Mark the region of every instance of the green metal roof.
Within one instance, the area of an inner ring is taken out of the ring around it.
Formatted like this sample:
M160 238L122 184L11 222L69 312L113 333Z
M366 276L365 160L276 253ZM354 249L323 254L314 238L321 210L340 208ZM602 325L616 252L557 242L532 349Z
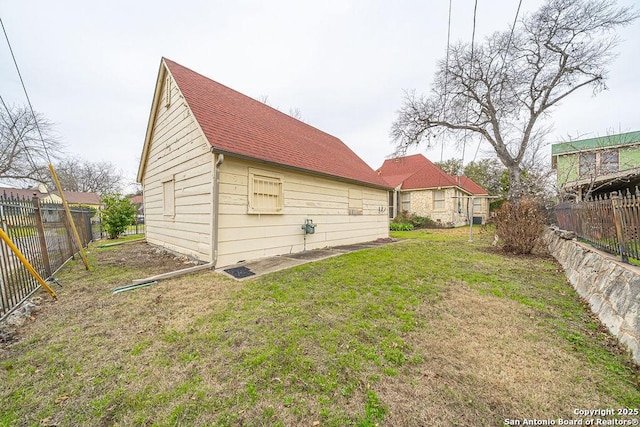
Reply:
M552 145L552 156L567 153L581 151L585 151L615 146L636 144L640 144L640 131L635 131L619 134L611 135L568 142L555 144Z

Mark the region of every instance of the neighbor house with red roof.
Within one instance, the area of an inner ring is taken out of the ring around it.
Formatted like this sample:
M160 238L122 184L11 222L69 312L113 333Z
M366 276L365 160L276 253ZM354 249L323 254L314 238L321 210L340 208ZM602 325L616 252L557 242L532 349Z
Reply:
M386 160L377 172L394 190L389 199L390 209L390 215L393 219L397 213L404 212L430 218L445 225L461 226L475 219L476 222L485 222L489 215L489 197L488 192L465 175L459 176L450 176L421 154L411 155Z
M227 266L246 260L328 246L357 243L388 237L387 203L390 186L339 139L163 57L160 65L137 179L143 186L147 242L217 266ZM304 232L304 224L316 225L313 234Z

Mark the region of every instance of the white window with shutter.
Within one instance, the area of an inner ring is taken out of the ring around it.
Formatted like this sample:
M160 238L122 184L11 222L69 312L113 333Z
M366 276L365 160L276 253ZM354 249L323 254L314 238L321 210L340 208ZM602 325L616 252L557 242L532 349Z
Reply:
M163 197L163 215L169 217L173 217L175 214L175 181L173 176L169 178L162 181L162 185Z
M256 169L249 169L248 213L253 214L281 214L283 210L283 179L281 175L268 172Z

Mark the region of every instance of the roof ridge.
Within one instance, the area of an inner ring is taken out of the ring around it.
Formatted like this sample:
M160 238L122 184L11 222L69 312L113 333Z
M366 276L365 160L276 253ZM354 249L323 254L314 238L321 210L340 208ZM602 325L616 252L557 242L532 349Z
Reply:
M181 92L187 105L213 150L252 159L354 181L379 187L389 188L387 182L379 176L348 146L340 139L292 116L192 70L167 58L163 58L163 64Z

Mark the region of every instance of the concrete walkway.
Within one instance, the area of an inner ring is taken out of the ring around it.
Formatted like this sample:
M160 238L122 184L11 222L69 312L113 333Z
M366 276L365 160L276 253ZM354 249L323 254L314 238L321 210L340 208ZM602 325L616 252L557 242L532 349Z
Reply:
M240 281L255 278L266 274L304 264L361 250L379 247L397 241L389 238L369 242L310 250L303 252L274 256L240 263L234 265L222 267L215 270L217 272Z

